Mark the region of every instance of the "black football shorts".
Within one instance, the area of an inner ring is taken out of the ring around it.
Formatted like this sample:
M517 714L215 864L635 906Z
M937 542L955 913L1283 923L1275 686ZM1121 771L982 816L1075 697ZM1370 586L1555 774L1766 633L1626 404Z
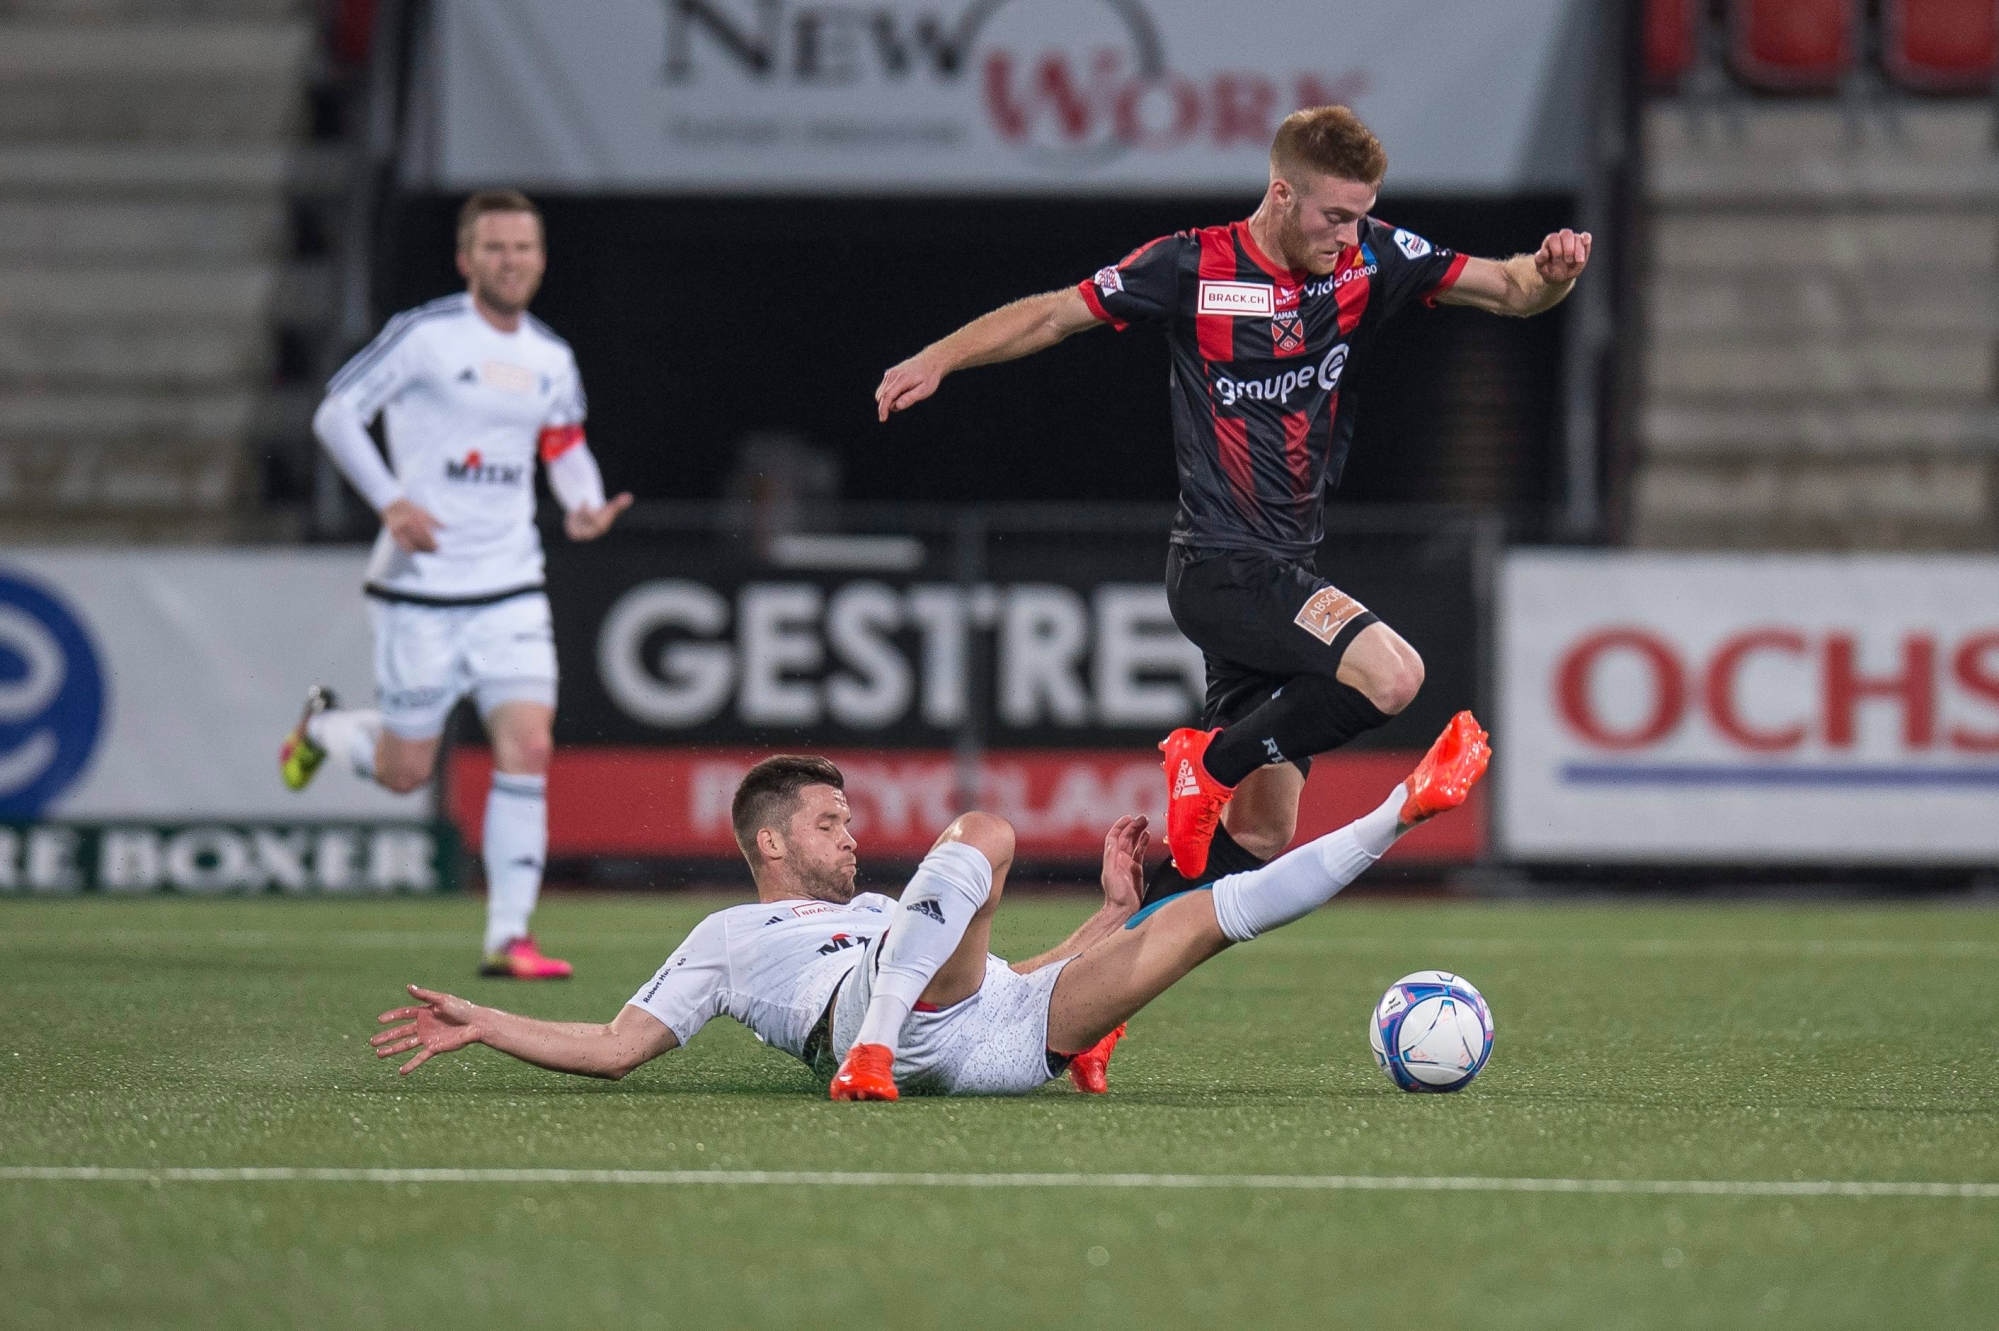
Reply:
M1266 701L1288 681L1302 675L1335 676L1345 650L1362 630L1379 620L1364 605L1322 578L1308 565L1252 551L1202 549L1171 545L1165 574L1170 610L1179 629L1204 653L1207 685L1201 727L1227 726Z

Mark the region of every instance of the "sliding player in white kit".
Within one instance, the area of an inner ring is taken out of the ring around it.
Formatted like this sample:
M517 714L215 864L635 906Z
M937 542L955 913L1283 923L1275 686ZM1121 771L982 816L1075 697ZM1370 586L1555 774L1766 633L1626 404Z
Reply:
M1315 911L1377 860L1409 828L1462 803L1490 760L1486 734L1467 711L1456 716L1409 778L1363 818L1261 865L1140 908L1147 820L1122 817L1105 838L1102 907L1056 949L1012 965L988 952L990 932L1014 849L1013 828L995 815L968 812L946 829L895 902L874 893L855 894L856 857L841 773L822 757L776 757L751 769L732 802L732 824L756 883L758 900L707 916L608 1025L530 1019L410 985L419 1005L385 1011L371 1043L382 1058L414 1053L400 1068L405 1075L436 1055L479 1043L550 1070L615 1079L684 1043L718 1014L734 1017L768 1044L825 1072L839 1059L828 1093L836 1100L897 1100L901 1088L964 1096L1030 1093L1068 1068L1080 1089L1102 1092L1109 1055L1124 1021L1208 958Z
M488 892L483 973L522 979L566 978L570 964L541 955L529 930L548 845L545 786L552 745L557 668L535 511L534 468L538 452L572 540L594 540L632 503L628 493L606 502L599 469L584 439L585 396L570 346L526 311L546 268L542 221L532 202L512 190L473 194L459 216L457 265L469 289L398 315L330 381L313 430L346 477L383 518L364 583L375 636L376 709L342 709L325 687L312 688L302 720L280 747L281 776L294 791L305 787L328 753L338 753L360 775L403 794L431 780L446 718L461 696L472 694L493 743L494 771L485 814L482 849ZM366 428L381 413L393 470L385 465Z

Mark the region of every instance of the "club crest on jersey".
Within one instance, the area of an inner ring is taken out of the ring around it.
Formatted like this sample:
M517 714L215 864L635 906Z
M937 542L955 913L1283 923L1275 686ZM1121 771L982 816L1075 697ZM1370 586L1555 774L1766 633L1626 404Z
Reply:
M525 467L516 463L486 463L478 450L470 450L462 460L446 460L444 466L445 475L448 480L507 485L519 485L525 477Z
M1270 317L1275 311L1275 290L1270 284L1203 280L1198 285L1198 314L1259 317Z
M1325 644L1330 645L1342 629L1360 615L1367 613L1365 606L1336 587L1329 586L1320 589L1306 602L1294 619L1295 624Z
M1275 288L1274 308L1271 327L1275 355L1288 356L1302 354L1306 348L1305 328L1301 313L1302 288L1279 286Z

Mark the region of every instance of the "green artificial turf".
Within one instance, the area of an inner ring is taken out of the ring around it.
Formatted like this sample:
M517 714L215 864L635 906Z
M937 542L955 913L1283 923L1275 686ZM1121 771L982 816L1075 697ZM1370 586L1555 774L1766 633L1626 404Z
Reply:
M0 901L0 1165L506 1167L1478 1176L1615 1179L1999 1181L1999 911L1934 907L1461 905L1349 901L1212 962L1134 1021L1103 1099L1054 1088L1023 1100L830 1105L804 1071L725 1020L620 1085L561 1078L473 1049L400 1080L367 1055L374 1015L411 979L544 1016L608 1019L714 899L551 899L536 920L545 948L579 964L574 983L528 987L472 978L477 901ZM0 1326L1175 1327L1999 1327L1999 1198L1619 1196L1278 1190L288 1182L58 1181L0 1180ZM1462 971L1491 999L1499 1035L1490 1067L1458 1096L1404 1096L1374 1070L1364 1036L1371 1003L1399 974L1430 966ZM1066 933L1087 903L1015 895L1002 911L998 950L1020 956Z

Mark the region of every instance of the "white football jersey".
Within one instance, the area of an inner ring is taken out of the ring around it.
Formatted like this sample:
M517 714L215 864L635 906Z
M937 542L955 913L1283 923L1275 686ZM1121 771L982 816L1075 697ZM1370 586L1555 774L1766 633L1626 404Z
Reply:
M657 1017L685 1045L708 1020L720 1014L735 1018L767 1044L803 1060L806 1042L840 982L861 959L863 946L886 926L897 902L877 893L862 893L845 905L811 900L760 902L728 908L706 917L629 1003Z
M587 404L569 345L530 314L512 334L495 328L476 312L469 294L459 293L399 314L328 383L328 394L349 402L365 422L383 414L390 464L407 498L439 519L436 553L402 551L384 530L376 542L366 577L371 588L447 604L540 585L544 560L535 521L534 471L538 449L548 459L580 441Z

